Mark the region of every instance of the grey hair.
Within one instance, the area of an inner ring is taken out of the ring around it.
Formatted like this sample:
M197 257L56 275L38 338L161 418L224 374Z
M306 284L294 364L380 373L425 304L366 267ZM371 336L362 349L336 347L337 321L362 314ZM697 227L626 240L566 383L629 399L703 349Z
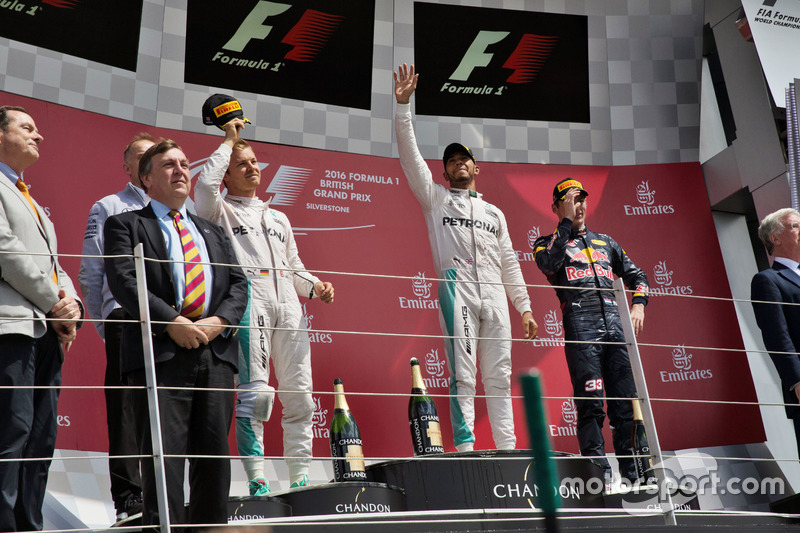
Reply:
M774 250L774 246L770 238L774 235L779 235L783 233L784 227L784 219L788 216L793 214L800 218L800 214L796 209L790 208L783 208L764 217L759 226L758 231L758 236L766 248L769 255L773 255Z

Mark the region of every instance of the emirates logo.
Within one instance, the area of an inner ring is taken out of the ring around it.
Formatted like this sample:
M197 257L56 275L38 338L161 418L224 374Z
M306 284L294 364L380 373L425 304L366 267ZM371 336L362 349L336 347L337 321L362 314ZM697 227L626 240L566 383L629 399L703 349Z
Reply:
M428 299L431 295L431 291L432 283L426 280L424 272L420 272L412 279L412 289L415 296L421 298Z
M535 241L541 236L540 227L538 226L534 226L528 230L527 234L528 244L530 248L534 248Z
M577 425L577 409L574 400L571 398L564 401L561 405L561 413L562 419L566 424L571 425Z
M330 431L328 427L328 422L327 418L328 410L321 407L321 402L320 398L316 396L312 396L312 400L314 405L314 412L312 416L312 424L311 426L313 438L328 439L330 438Z
M544 334L532 341L533 346L564 347L563 332L563 322L560 320L556 309L550 309L544 316L544 325L543 323Z
M314 315L308 314L307 309L307 304L303 302L302 307L303 319L305 323L305 327L308 329L312 329L312 320L314 317Z
M625 215L630 216L655 215L667 215L675 213L675 206L671 204L655 204L655 190L650 189L649 181L645 180L635 187L636 197L640 205L629 205L625 204L623 207Z
M544 327L546 335L552 336L559 337L563 335L563 323L558 318L556 311L551 309L544 317Z
M660 285L665 286L671 286L673 282L672 277L673 271L668 269L664 260L662 260L654 266L654 273L656 282Z
M663 370L659 371L659 377L663 383L674 383L713 379L713 371L709 368L700 368L692 369L692 362L693 354L686 353L685 346L679 345L672 351L672 360L675 370L671 371Z
M322 408L321 403L320 397L316 396L311 396L314 404L314 410L312 418L312 425L319 427L327 428L328 423L327 418L328 410Z
M664 259L655 265L653 269L655 276L656 286L650 287L649 292L651 296L659 296L667 294L682 295L689 295L693 294L693 289L691 285L687 285L673 284L673 271L668 268Z
M643 181L642 183L636 186L636 192L637 200L643 205L649 206L654 204L655 200L655 191L650 189L649 181Z
M433 349L427 353L424 358L426 366L426 370L428 374L434 377L443 377L445 372L445 362L439 359L438 349Z
M694 355L686 353L685 348L681 345L680 345L674 349L672 353L672 358L673 364L677 369L682 370L690 370L692 365L691 360Z

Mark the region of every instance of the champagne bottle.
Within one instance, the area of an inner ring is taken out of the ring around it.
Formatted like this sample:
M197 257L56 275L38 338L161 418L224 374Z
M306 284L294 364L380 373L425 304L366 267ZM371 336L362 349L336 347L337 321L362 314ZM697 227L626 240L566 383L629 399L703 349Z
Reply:
M367 481L360 432L354 417L351 413L345 398L342 380L337 378L334 382L335 401L333 418L331 424L330 434L331 454L333 458L334 478L336 482L351 481Z
M631 432L631 446L634 456L634 467L639 482L643 484L650 484L656 482L653 470L653 465L644 425L640 403L638 398L632 398L633 412L633 422Z
M422 378L418 360L412 357L410 361L412 376L412 388L408 411L412 442L415 456L444 453L439 419L435 404L432 398L428 394Z

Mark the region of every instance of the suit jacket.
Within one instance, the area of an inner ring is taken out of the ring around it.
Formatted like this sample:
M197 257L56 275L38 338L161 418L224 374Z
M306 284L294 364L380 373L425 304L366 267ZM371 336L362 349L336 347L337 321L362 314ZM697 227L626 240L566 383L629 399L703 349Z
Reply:
M781 379L781 385L785 404L798 404L797 396L789 388L800 382L800 356L796 354L785 355L771 352L798 352L800 347L800 306L794 305L782 306L781 305L752 303L758 325L761 330L764 343ZM757 300L800 304L800 279L781 263L775 262L772 267L756 274L751 283L751 300ZM787 407L787 416L792 417L800 416L800 407Z
M59 286L65 289L67 294L80 301L70 278L60 266L55 255L30 255L35 254L57 254L57 241L54 227L41 208L36 204L41 223L25 197L5 174L0 171L0 320L0 334L20 334L37 338L43 336L48 326L44 320L46 314L58 301L58 287L53 283L52 274L57 269Z
M240 267L222 266L217 264L237 265L231 242L220 227L190 213L190 217L203 235L213 268L212 300L207 303L207 316L218 316L225 319L232 325L239 325L247 304L247 281ZM142 242L146 258L170 260L159 223L150 205L140 210L123 213L108 218L104 226L105 255L131 255L135 246ZM146 261L145 266L150 316L151 320L169 322L181 313L175 308L176 290L169 263ZM129 317L139 318L139 308L134 261L132 257L106 257L105 268L109 287L114 297ZM139 324L125 324L122 335L121 370L123 374L144 367L141 328ZM174 356L178 346L166 332L166 324L152 324L155 362L167 361ZM235 334L218 335L211 343L212 352L221 360L238 367L238 343L234 342Z

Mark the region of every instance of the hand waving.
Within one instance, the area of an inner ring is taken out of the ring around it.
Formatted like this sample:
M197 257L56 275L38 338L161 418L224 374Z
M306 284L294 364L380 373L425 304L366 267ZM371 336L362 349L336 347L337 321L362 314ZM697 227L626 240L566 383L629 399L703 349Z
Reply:
M395 94L397 103L402 104L408 104L411 96L416 88L419 74L415 74L414 65L409 66L405 63L398 68L398 71L394 72L395 88Z

